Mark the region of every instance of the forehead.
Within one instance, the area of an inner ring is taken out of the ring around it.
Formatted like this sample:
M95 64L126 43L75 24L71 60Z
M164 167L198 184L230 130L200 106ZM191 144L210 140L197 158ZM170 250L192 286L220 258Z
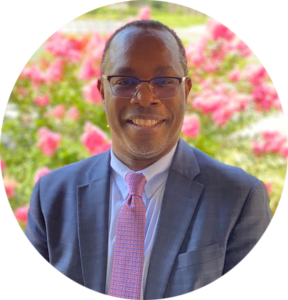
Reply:
M116 35L112 41L108 52L106 56L106 68L105 72L109 75L116 74L123 75L152 76L160 74L160 75L183 76L183 68L180 61L180 56L179 47L173 35L169 32L165 30L159 30L147 28L140 28L130 27L132 28L127 28Z

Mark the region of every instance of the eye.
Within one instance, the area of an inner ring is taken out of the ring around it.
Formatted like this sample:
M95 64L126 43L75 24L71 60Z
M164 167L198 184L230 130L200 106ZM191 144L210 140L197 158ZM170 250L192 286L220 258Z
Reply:
M156 78L153 80L153 84L156 85L171 85L175 84L175 79L171 78Z
M115 83L118 85L129 85L133 84L133 82L128 80L120 80Z
M115 78L116 80L115 79L114 85L121 86L136 86L138 83L138 81L132 78Z

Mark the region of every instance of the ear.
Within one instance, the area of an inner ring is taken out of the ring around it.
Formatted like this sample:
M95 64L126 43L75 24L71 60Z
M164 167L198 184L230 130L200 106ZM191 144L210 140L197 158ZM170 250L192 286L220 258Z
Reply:
M187 77L185 80L185 103L187 104L188 97L193 84L192 85L192 81L190 77Z
M104 92L104 84L102 78L99 78L97 81L97 87L102 99L102 106L104 111L106 110L106 106Z
M190 91L192 87L192 81L190 77L186 77L185 82L185 111L187 110L187 106L188 98Z

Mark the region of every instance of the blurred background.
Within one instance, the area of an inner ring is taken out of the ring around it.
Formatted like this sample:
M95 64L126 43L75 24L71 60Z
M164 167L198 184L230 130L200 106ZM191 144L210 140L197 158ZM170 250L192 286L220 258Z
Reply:
M14 87L9 100L3 122L0 147L2 176L10 204L21 227L25 229L30 198L35 183L42 176L55 169L109 149L111 145L110 134L101 104L101 98L97 90L97 79L100 75L100 61L106 41L115 30L126 23L136 20L150 19L157 20L174 29L184 44L188 60L189 74L193 81L193 85L183 126L181 135L189 144L202 150L222 162L240 167L265 182L270 198L270 207L274 214L281 196L286 173L288 150L287 137L281 105L276 91L266 71L246 44L225 26L199 12L186 7L166 2L154 1L131 1L107 6L91 11L67 24L47 40L35 53L21 73Z

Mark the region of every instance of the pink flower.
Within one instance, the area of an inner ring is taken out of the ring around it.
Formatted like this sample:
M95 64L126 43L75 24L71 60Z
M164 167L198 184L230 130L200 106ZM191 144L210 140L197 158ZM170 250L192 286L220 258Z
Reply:
M282 149L286 143L287 141L287 137L282 135L278 132L274 132L266 131L264 132L261 133L261 134L265 142L263 144L263 151L267 153L282 153Z
M220 82L216 83L216 87L210 84L209 81L203 80L202 85L203 91L194 97L192 103L194 108L200 110L204 114L211 114L212 120L219 126L223 126L230 120L232 116L241 111L246 110L248 104L252 101L252 96L244 94L239 94L236 89L232 86L225 83Z
M193 103L194 108L197 109L201 110L203 114L207 114L212 112L216 110L220 104L221 102L221 97L215 94L216 95L211 95L211 93L205 91L195 96Z
M141 9L140 12L138 19L141 20L150 20L151 18L151 11L150 7L145 7Z
M209 57L210 57L212 62L217 63L221 62L225 59L227 54L230 50L230 44L226 41L222 41L220 42L214 42L212 47L211 45L210 49Z
M234 102L230 102L232 100L228 99L227 102L229 103L225 103L225 105L221 106L216 110L212 113L212 118L216 125L217 124L219 126L224 126L238 110L238 107L236 103Z
M261 133L261 139L256 141L252 141L252 151L253 151L255 155L260 156L267 153L272 153L280 155L286 157L288 145L287 142L287 137L278 132L274 131L273 132L269 131L266 131Z
M219 66L217 61L215 60L209 60L205 61L205 63L203 67L204 71L208 73L213 73L217 71L218 66Z
M284 158L288 158L288 146L286 146L282 147L281 155L282 154Z
M80 70L80 73L79 78L83 80L89 80L93 78L100 77L100 70L99 63L96 62L95 58L88 58L83 64Z
M79 113L78 109L74 106L72 107L68 110L66 115L67 117L68 118L72 120L77 121L79 118Z
M82 89L84 99L87 103L88 102L92 103L97 104L101 103L102 99L97 87L97 80L93 80L91 83L83 87L83 91Z
M103 38L98 32L94 33L92 37L91 37L87 46L86 52L93 62L94 68L96 68L101 65L100 64L102 56L105 46L107 39L107 37Z
M55 106L50 112L49 110L49 114L58 119L62 119L64 115L65 111L65 105L59 105Z
M5 168L5 164L3 160L0 160L1 170L3 172Z
M231 93L231 102L232 100L237 108L237 111L246 111L247 108L250 103L253 102L253 96L249 94L241 94L235 93L234 97Z
M207 24L207 27L210 34L213 40L224 39L229 41L234 38L235 34L222 24L217 22L217 21L211 19Z
M18 221L19 221L23 222L26 227L28 219L29 206L28 205L26 206L20 207L15 210L14 214L17 220Z
M17 94L21 95L21 98L28 96L29 92L28 91L25 87L18 87L15 89Z
M267 78L269 78L268 74L263 66L260 66L250 65L245 69L244 74L244 76L247 77L249 82L254 86L258 86L258 85L263 83Z
M34 100L34 103L41 107L47 107L45 106L49 105L50 101L49 97L47 95L43 95L43 96L36 97Z
M20 71L19 73L19 77L22 78L30 78L31 80L31 67L29 67L26 65L24 65Z
M89 37L85 35L80 35L76 37L74 36L69 36L69 39L70 47L75 50L80 52L84 51L87 44L89 40Z
M205 56L206 40L202 39L199 44L192 43L188 45L185 49L186 54L188 63L190 65L191 63L191 67L199 67L205 60Z
M39 140L37 144L37 147L40 148L43 154L48 156L52 156L57 149L61 140L61 135L57 133L51 131L47 128L46 127L42 127L38 130Z
M185 115L183 124L182 128L182 132L186 137L190 137L193 138L197 137L199 134L200 127L199 118L197 114L192 114L190 115Z
M253 153L257 156L261 156L263 151L262 148L263 150L263 143L261 143L257 141L253 141L252 144L252 149Z
M62 80L63 76L63 64L62 60L58 58L56 61L49 66L45 74L45 82L48 84Z
M14 180L10 179L6 177L2 180L4 181L4 186L7 196L7 197L12 198L15 196L16 189L17 185L17 182Z
M238 82L240 79L240 70L238 68L234 68L228 75L228 78L233 82Z
M281 104L276 91L273 85L269 84L263 84L265 83L255 86L252 92L253 97L256 104L256 108L260 110L268 110L272 107L279 109L281 109Z
M48 40L45 46L45 49L56 57L62 57L63 59L67 59L74 63L76 63L80 61L81 57L81 50L76 46L77 44L73 38L69 39L70 38L65 37L58 32L57 32L51 36Z
M103 131L98 127L89 122L87 122L85 126L84 133L81 138L81 140L84 145L90 154L94 155L102 152L108 150L111 146L111 142L105 132Z
M210 88L211 89L213 84L213 80L211 78L207 78L207 79L202 78L200 81L200 82L203 92L208 91L210 92Z
M251 53L251 51L249 47L241 40L239 40L235 45L235 47L234 47L242 57L248 57Z
M34 183L35 185L37 181L43 176L49 173L50 172L52 171L50 169L46 167L43 167L37 170L35 175L34 178Z
M36 66L32 66L31 69L31 77L33 81L36 85L44 82L45 80L45 76L42 70L41 70Z
M24 78L31 79L35 85L37 85L44 82L45 80L45 75L43 72L38 66L34 65L30 67L25 67L22 72L20 76L20 77Z
M96 61L98 61L99 65L100 65L100 64L104 50L105 46L105 42L104 42L95 49L94 48L93 56Z

